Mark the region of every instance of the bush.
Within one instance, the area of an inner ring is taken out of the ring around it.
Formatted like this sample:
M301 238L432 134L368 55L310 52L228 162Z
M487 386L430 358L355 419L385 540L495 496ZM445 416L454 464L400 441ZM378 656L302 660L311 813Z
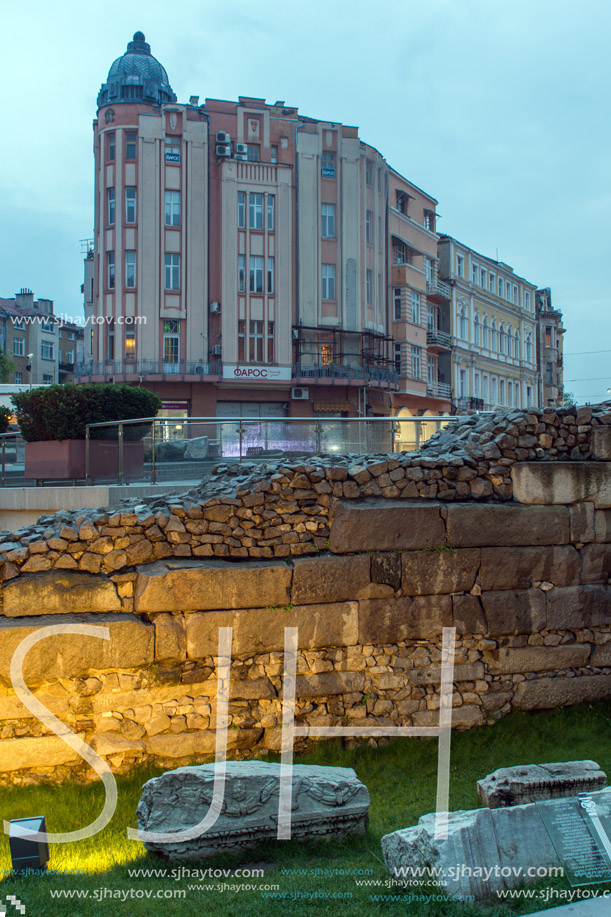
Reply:
M9 423L12 413L10 409L6 407L0 407L0 433L6 433L9 429Z
M116 421L155 416L162 405L157 395L143 388L126 385L81 385L65 384L32 389L15 394L12 399L23 438L28 442L85 439L86 424L108 421ZM124 428L124 439L129 440L140 440L150 429L150 424L129 425ZM116 428L91 430L92 439L116 439Z

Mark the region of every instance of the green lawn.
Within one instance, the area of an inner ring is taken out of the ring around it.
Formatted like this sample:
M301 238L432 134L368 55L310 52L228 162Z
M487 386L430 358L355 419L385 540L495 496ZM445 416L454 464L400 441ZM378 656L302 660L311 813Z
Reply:
M136 826L135 812L143 782L161 771L135 770L129 778L118 779L119 799L117 810L109 826L93 838L70 845L54 845L48 867L60 874L16 878L5 875L11 864L5 835L0 842L0 900L13 893L26 905L26 916L68 915L72 917L176 915L283 915L291 911L308 915L328 914L349 917L365 914L442 915L449 917L498 917L530 913L564 901L477 905L447 901L405 901L408 890L357 886L355 872L368 879L388 880L379 842L382 834L415 824L419 816L435 809L437 740L397 739L375 749L365 744L346 749L338 739L319 744L296 762L351 766L367 786L371 795L370 825L365 838L344 843L271 843L237 857L221 857L200 865L230 869L250 866L266 868L265 878L196 879L170 876L173 865L146 854L143 846L127 839L126 826ZM543 713L513 714L495 726L452 735L451 809L478 807L476 780L501 766L592 758L611 775L611 707L606 702ZM92 822L102 809L103 793L100 783L84 786L69 784L0 789L0 814L4 819L45 814L49 831L70 831ZM165 878L130 877L128 870L136 868L167 869ZM278 885L280 893L293 893L293 900L264 898L266 885ZM61 890L89 891L89 898L58 899L51 894ZM542 881L537 888L568 889L563 880ZM374 895L393 895L393 900L382 902L371 900ZM257 886L253 889L221 888L221 884ZM187 892L184 898L160 897L177 891ZM435 889L411 889L412 893L435 894ZM160 898L143 898L145 891ZM312 897L336 894L342 898ZM345 872L330 876L331 869Z

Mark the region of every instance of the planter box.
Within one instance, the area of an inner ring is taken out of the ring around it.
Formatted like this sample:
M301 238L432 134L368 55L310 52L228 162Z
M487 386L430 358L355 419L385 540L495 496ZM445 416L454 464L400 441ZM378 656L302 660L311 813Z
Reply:
M25 443L25 478L41 480L68 480L85 478L85 440L63 440ZM93 440L90 443L90 463L89 474L92 479L113 477L118 474L118 442ZM123 472L126 477L137 477L142 475L144 462L144 445L142 441L123 443Z

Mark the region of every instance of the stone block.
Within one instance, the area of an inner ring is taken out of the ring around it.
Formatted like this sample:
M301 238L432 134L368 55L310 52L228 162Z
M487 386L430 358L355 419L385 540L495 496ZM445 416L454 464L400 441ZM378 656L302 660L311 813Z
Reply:
M481 598L488 624L488 631L490 636L495 636L517 634L530 634L542 630L546 625L546 597L542 591L538 589L486 592L482 594Z
M611 507L611 463L603 462L592 462L571 461L567 462L518 462L513 465L511 471L513 483L514 499L525 504L542 504L546 505L559 504L569 505L586 501L591 502L598 508Z
M455 592L469 592L474 586L479 568L481 553L479 549L459 549L406 552L401 555L402 565L402 588L405 595L414 595L447 594Z
M220 560L164 560L139 569L135 587L134 608L136 612L202 611L221 608L232 609L288 604L292 571L284 562L258 561L238 564Z
M82 760L78 754L60 738L56 736L8 739L0 741L0 773L31 768L49 768ZM82 739L85 734L79 734Z
M611 695L611 675L591 675L593 676L544 678L521 682L516 686L513 702L514 707L524 709L544 709L606 699Z
M482 590L527 589L534 582L548 581L558 586L567 586L580 583L581 562L579 554L573 545L564 546L483 548L481 554L480 582Z
M359 643L377 645L394 643L408 639L426 639L441 640L443 626L452 626L452 609L450 596L418 596L396 598L364 600L359 603Z
M611 587L602 585L584 585L564 588L556 588L546 594L547 601L546 618L548 628L555 630L578 629L607 624L611 623Z
M377 584L390 586L394 590L398 590L401 586L401 554L389 552L371 555L371 578L373 583Z
M9 617L24 617L36 615L100 613L121 610L121 604L114 583L102 577L82 572L63 570L22 575L2 586L4 614Z
M593 427L591 431L590 446L594 458L606 462L611 462L611 426L607 425L598 425Z
M326 672L316 675L310 675L296 676L295 698L315 698L363 691L365 686L365 677L363 672Z
M449 504L447 508L447 539L449 544L455 547L516 546L567 544L569 540L569 512L567 507L553 506L524 506L512 504Z
M265 762L229 761L227 765L222 812L213 826L192 840L175 843L145 842L146 848L171 860L202 859L224 852L232 853L276 839L279 807L280 764ZM340 840L352 835L363 836L368 824L369 794L352 769L311 765L293 765L292 775L291 841L295 844L308 837L319 842L323 838ZM186 767L167 772L145 783L137 812L139 830L168 833L184 830L199 823L208 813L213 797L216 764Z
M546 764L532 764L501 768L477 782L478 794L483 805L489 808L498 808L525 804L547 799L576 796L581 792L588 793L600 790L607 785L607 777L596 762L588 760Z
M584 584L601 584L605 585L609 582L609 578L611 574L611 544L594 543L585 545L582 551L582 559L581 582Z
M338 504L331 523L330 534L330 550L338 554L371 551L414 550L443 544L445 540L445 528L439 504L422 501L418 503L398 502L387 499L366 501L359 504Z
M502 647L498 649L484 652L484 661L489 674L496 675L545 671L556 671L587 666L590 653L590 644L570 644L557 646Z
M611 667L611 642L607 643L593 648L590 660L590 665L596 667Z
M294 561L291 601L295 604L311 604L341 602L359 599L359 593L370 584L370 557L366 555L352 555L350 556L340 556L301 558Z
M417 685L439 685L441 680L441 666L434 665L423 669L408 670L408 676L410 681ZM457 684L461 682L479 680L484 678L484 667L482 663L475 663L471 664L455 665L454 670L453 683Z
M452 595L452 606L453 626L456 627L458 635L466 635L487 634L488 628L486 619L480 599L475 595Z
M144 751L144 744L141 740L127 738L119 733L110 731L98 736L94 736L90 743L92 748L101 756L108 756L118 754L127 754L133 756L141 756Z
M197 755L215 755L216 743L216 732L212 729L207 729L202 731L152 735L147 736L144 741L146 753L163 759L169 759L192 758ZM229 751L245 748L252 749L260 739L263 729L229 729L227 733L227 747Z
M607 543L611 542L611 510L596 510L595 515L594 529L595 531L595 541L601 543Z
M186 639L184 618L179 615L172 615L165 612L154 616L153 621L155 632L155 661L183 661L186 657Z
M25 619L0 619L0 677L10 682L10 662L15 651L24 638L44 626L66 624L92 624L108 628L110 632L110 640L76 634L52 634L33 646L26 655L23 666L24 677L27 684L37 684L43 681L55 681L60 678L77 677L86 673L91 669L130 668L150 665L154 660L154 647L153 626L127 616L93 614L64 616L56 615Z
M218 654L218 631L220 627L233 627L233 655L250 655L284 650L284 627L298 627L298 649L313 649L356 645L358 641L358 607L356 603L336 603L328 605L309 605L279 608L244 609L233 611L208 612L188 615L186 619L187 651L188 656L195 659Z
M41 703L53 714L60 717L67 715L70 711L69 696L67 692L58 696L48 693L49 687L33 692L37 700ZM0 696L0 721L11 719L34 718L34 714L32 714L18 698L15 694Z
M576 543L586 543L596 541L596 534L595 523L596 511L593 502L583 502L571 506L570 511L570 541Z

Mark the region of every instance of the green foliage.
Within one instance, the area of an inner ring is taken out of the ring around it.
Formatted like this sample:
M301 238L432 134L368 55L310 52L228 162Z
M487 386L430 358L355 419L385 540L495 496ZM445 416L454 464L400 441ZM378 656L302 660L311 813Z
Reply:
M67 384L32 389L13 395L12 399L22 434L26 442L72 440L85 438L85 428L87 424L108 421L116 421L155 416L162 405L159 397L143 388L126 385L88 385L78 386ZM124 439L129 440L139 440L150 430L150 424L129 425L124 428ZM91 430L92 439L117 439L117 428Z
M576 407L577 403L574 395L570 392L565 391L563 395L563 407Z
M9 429L9 423L12 413L10 409L6 407L0 407L0 433L6 433Z
M0 382L4 384L9 382L11 372L13 372L15 368L15 364L9 355L5 351L0 351Z

